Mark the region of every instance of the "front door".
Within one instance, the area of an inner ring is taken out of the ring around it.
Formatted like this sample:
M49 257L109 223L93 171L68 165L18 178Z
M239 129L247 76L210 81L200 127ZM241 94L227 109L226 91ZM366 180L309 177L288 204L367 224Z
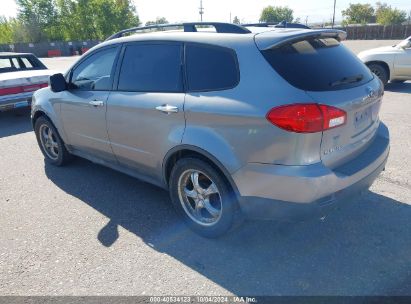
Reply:
M400 54L396 55L394 64L395 72L396 76L398 76L403 79L411 79L411 47L407 47L409 48L402 49Z
M64 130L68 139L67 143L75 149L85 152L106 160L114 161L115 157L113 155L108 137L106 122L107 100L112 88L114 69L114 65L120 47L116 46L97 51L86 58L72 70L68 90L61 92L61 114Z

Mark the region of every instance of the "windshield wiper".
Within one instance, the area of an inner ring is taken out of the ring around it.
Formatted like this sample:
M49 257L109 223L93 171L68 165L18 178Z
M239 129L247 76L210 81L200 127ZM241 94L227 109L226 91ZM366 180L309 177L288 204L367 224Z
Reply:
M353 83L361 81L363 79L363 75L361 74L357 74L359 75L355 75L347 77L343 77L342 79L329 83L330 86L332 87L340 85L345 84Z

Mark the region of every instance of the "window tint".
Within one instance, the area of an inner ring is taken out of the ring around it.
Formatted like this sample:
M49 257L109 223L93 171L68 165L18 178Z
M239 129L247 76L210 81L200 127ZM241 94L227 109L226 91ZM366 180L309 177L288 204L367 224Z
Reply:
M104 50L100 51L90 56L77 66L73 71L71 79L71 87L75 89L86 90L111 90L112 86L112 71L116 56L118 48L111 48Z
M209 91L227 89L234 87L239 83L239 73L237 61L234 51L227 48L193 44L188 44L186 47L186 67L189 91Z
M125 91L174 92L182 92L181 62L181 46L176 44L175 45L163 44L136 44L127 46L125 51L119 78L118 90Z
M361 85L370 81L373 77L368 68L353 54L349 51L334 38L317 38L298 41L279 47L261 52L273 68L286 80L292 85L303 90L312 91L323 91L345 89Z

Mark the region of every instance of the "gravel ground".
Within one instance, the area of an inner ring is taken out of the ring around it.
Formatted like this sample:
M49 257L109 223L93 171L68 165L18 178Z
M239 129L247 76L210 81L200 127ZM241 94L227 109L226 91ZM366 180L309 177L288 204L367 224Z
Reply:
M248 222L235 231L217 240L203 239L190 232L178 219L171 207L168 195L165 191L122 174L80 159L61 169L45 164L30 125L28 113L0 113L0 276L0 295L263 295L411 295L411 151L411 119L411 82L387 86L380 117L388 125L392 137L391 154L385 171L365 195L349 202L322 221L316 219L300 223ZM372 47L371 42L349 41L347 44L355 50ZM52 65L63 68L69 59L46 59Z

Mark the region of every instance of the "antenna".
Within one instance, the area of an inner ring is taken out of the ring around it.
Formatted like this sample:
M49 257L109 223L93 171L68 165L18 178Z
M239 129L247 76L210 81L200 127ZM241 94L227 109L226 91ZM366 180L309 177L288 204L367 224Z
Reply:
M204 8L202 2L202 0L200 0L200 4L199 11L201 23L203 20Z

